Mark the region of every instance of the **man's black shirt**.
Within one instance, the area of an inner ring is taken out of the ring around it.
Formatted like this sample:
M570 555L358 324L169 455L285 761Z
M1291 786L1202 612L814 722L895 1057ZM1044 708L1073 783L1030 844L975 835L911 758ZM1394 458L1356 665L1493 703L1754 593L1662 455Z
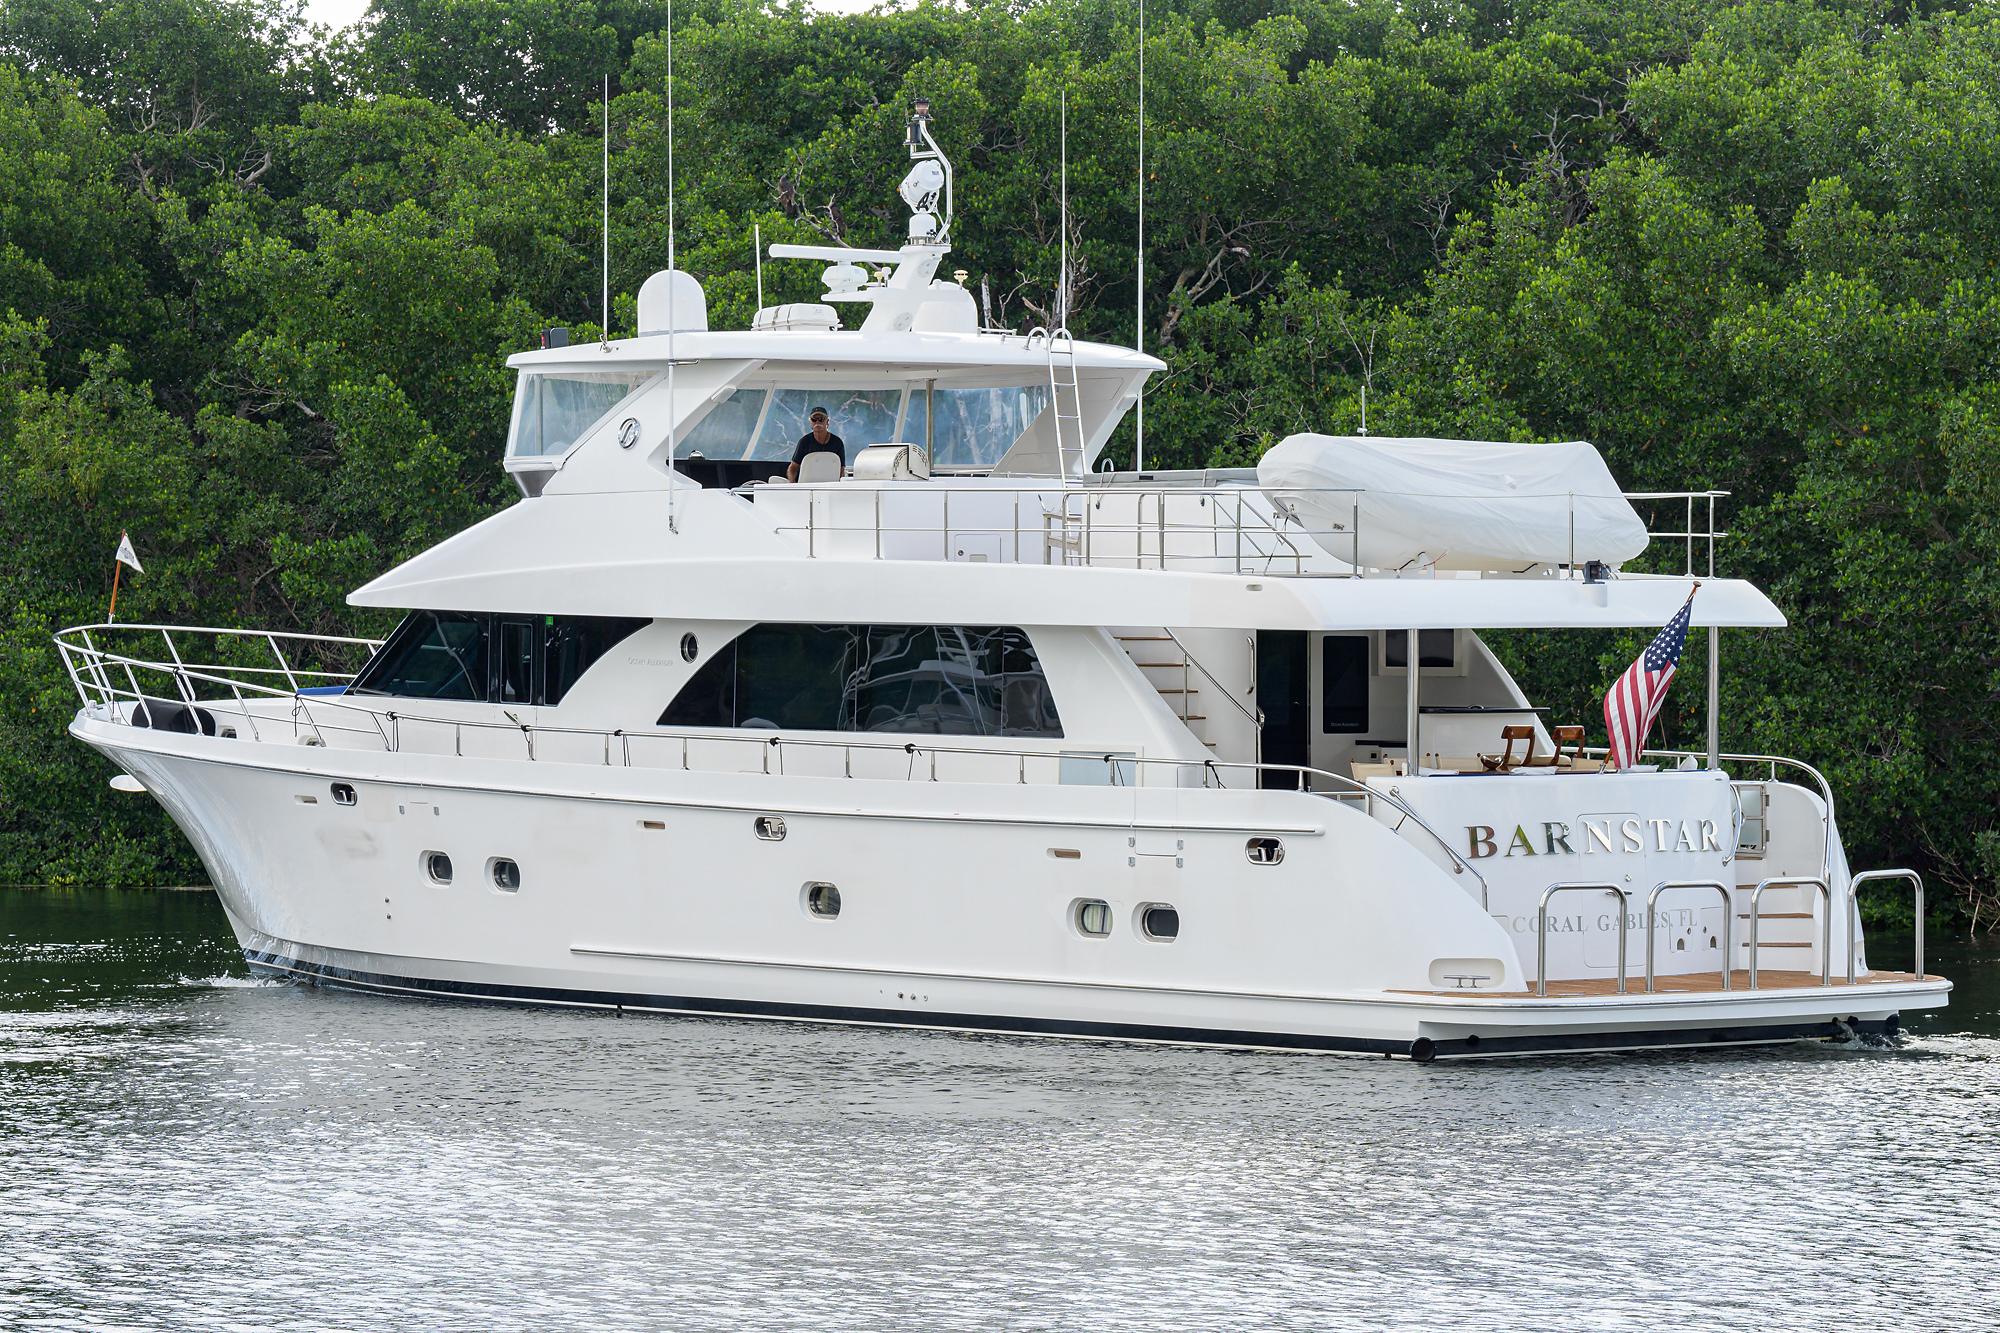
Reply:
M843 469L845 464L844 442L841 437L830 432L826 441L822 444L816 440L813 434L809 431L798 441L791 461L795 464L801 463L808 454L816 452L835 452L840 458Z

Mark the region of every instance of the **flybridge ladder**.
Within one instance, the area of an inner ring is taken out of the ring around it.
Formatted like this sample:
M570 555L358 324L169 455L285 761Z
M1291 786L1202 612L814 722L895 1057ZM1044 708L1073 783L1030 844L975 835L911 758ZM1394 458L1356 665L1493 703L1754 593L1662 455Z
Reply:
M1027 341L1031 349L1038 338L1044 343L1051 394L1051 411L1055 431L1059 471L1066 477L1082 477L1087 469L1079 382L1076 369L1074 336L1065 325L1052 330L1040 327L1031 330Z

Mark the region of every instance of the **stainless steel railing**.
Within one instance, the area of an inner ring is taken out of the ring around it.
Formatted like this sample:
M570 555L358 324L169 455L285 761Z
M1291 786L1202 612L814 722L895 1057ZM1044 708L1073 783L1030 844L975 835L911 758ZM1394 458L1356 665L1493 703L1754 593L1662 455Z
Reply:
M1822 987L1831 986L1830 974L1833 907L1831 889L1825 878L1810 876L1781 876L1762 879L1751 892L1749 907L1749 952L1748 971L1749 989L1756 990L1759 982L1759 941L1760 905L1763 894L1773 887L1811 887L1819 892L1823 909L1823 929L1820 953Z
M925 480L887 486L832 482L802 488L757 481L735 489L740 497L804 503L797 521L779 521L772 530L801 538L808 557L953 559L955 542L968 538L998 538L1003 562L1162 570L1176 568L1289 577L1365 577L1374 572L1361 563L1361 488L1264 487L1245 481L1137 484L1115 476L1040 483L945 486ZM1638 506L1680 502L1681 529L1648 527L1649 538L1682 543L1684 574L1715 576L1717 542L1730 535L1716 525L1716 504L1728 491L1624 492ZM1301 518L1299 500L1310 496L1321 511L1346 508L1347 522L1313 529ZM1564 576L1581 578L1584 557L1573 537ZM1575 533L1575 493L1513 496L1522 501L1567 500ZM1106 506L1129 500L1129 512L1106 514ZM905 511L900 519L885 512L885 503Z
M1921 877L1914 870L1898 868L1867 871L1851 876L1848 887L1847 936L1847 982L1852 985L1856 980L1856 949L1859 920L1859 892L1868 883L1905 881L1914 889L1914 973L1917 980L1925 980L1925 893Z
M1537 916L1537 950L1536 993L1540 996L1547 996L1547 928L1549 903L1560 893L1575 891L1595 891L1608 892L1619 900L1618 916L1616 989L1618 994L1627 994L1626 968L1627 948L1627 891L1617 884L1610 882L1565 881L1552 884L1541 894Z
M693 746L755 746L761 773L785 774L785 749L842 752L842 777L853 778L855 756L905 756L904 780L916 780L918 758L924 760L926 781L937 781L941 755L1013 761L1015 783L1027 784L1030 764L1060 780L1064 761L1102 761L1110 785L1123 785L1126 771L1169 770L1177 787L1191 774L1205 787L1228 788L1223 773L1246 774L1260 788L1264 774L1281 774L1297 792L1360 804L1371 818L1378 803L1400 816L1393 833L1409 822L1443 853L1453 875L1469 875L1478 886L1482 907L1489 905L1489 889L1481 872L1400 798L1353 778L1317 768L1238 761L1081 753L1073 749L931 744L911 741L860 741L701 732L584 728L495 720L430 716L360 703L349 697L303 694L300 677L336 684L351 679L351 673L283 667L290 690L243 680L227 673L269 671L258 667L192 665L171 645L167 661L116 653L95 645L92 631L159 631L170 643L174 627L155 625L92 625L67 628L57 634L55 642L84 708L99 717L129 724L134 710L163 695L147 693L138 682L142 672L165 678L182 703L244 724L253 742L263 740L264 729L290 727L293 739L324 745L327 733L355 737L390 754L405 752L405 729L437 728L451 733L453 756L463 756L466 733L519 734L525 760L538 761L537 737L582 737L596 741L601 766L662 767L634 761L634 748L665 747L670 760L677 750L680 769L693 770ZM230 635L246 640L322 641L333 645L379 647L379 641L296 634L201 629L191 633ZM285 705L286 712L259 712L252 700ZM226 694L226 698L202 697L199 686Z
M1712 889L1720 894L1723 907L1721 941L1722 960L1721 985L1724 992L1732 989L1733 952L1732 937L1733 897L1729 886L1717 880L1671 880L1658 883L1648 894L1644 918L1647 935L1645 950L1645 993L1654 993L1656 984L1655 967L1657 904L1662 894L1671 891L1690 889Z

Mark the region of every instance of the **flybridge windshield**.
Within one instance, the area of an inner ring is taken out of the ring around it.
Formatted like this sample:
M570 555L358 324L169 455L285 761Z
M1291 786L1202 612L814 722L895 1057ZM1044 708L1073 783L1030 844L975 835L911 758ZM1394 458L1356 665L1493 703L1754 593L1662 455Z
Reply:
M992 468L1042 413L1049 399L1046 385L965 388L884 386L833 388L823 385L740 389L709 412L680 442L679 453L715 460L789 460L799 438L810 429L809 416L815 406L828 409L831 431L842 438L850 461L861 448L881 443L929 444L934 468L977 470Z
M508 452L513 458L563 455L607 415L620 402L652 376L649 372L615 372L524 373L520 382Z

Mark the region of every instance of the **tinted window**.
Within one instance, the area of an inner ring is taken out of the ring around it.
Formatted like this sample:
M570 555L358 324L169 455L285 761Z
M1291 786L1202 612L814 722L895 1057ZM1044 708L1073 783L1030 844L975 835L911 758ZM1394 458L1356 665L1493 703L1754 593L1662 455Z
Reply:
M1450 669L1455 665L1455 631L1448 629L1425 629L1418 632L1418 647L1421 667ZM1384 666L1401 669L1407 666L1407 631L1385 631L1384 646Z
M481 614L420 611L412 613L364 668L351 688L353 692L512 704L558 704L577 679L608 650L649 622L643 618L486 616Z
M1369 640L1364 636L1328 636L1322 639L1322 731L1327 734L1357 734L1368 730L1369 674Z
M458 700L485 700L488 695L488 618L482 615L422 611L411 614L364 668L351 687L351 692Z
M495 701L505 704L532 704L536 698L533 679L536 654L537 625L531 621L504 619L499 622L499 645Z
M543 630L543 652L544 668L543 701L550 706L558 704L582 675L607 652L649 622L640 618L606 617L558 617L545 618Z
M1027 636L1017 628L993 627L757 625L704 663L661 716L660 725L997 736L1062 736L1055 706Z

